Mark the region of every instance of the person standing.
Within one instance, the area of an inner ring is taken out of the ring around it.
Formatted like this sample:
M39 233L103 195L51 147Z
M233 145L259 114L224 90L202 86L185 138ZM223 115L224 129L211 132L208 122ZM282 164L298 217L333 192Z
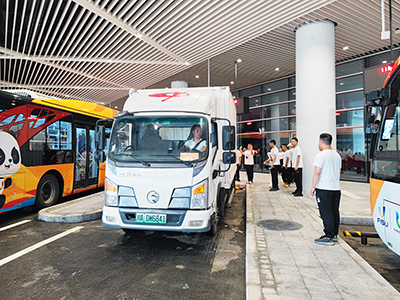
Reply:
M324 229L324 235L314 241L319 244L333 245L337 238L340 220L339 207L341 194L340 187L341 159L340 155L331 148L332 140L332 136L328 133L322 133L319 137L319 149L321 152L316 155L313 162L314 170L312 184L310 194L316 196L321 217L323 221Z
M254 169L254 153L253 146L250 142L248 145L248 149L247 150L243 152L242 149L242 145L239 149L241 153L245 158L245 162L244 162L248 180L247 183L249 184L253 183L254 172L253 167Z
M289 155L288 151L288 147L286 144L282 144L281 148L282 148L284 156L283 154L283 156L281 168L281 174L283 182L281 185L287 187L289 182L288 179L288 172L287 167L288 155Z
M301 148L298 145L298 139L294 136L291 140L291 144L294 146L292 156L292 164L294 171L294 180L296 185L296 189L295 190L292 194L297 197L298 196L303 196L302 191L302 182L303 160L303 156Z
M241 164L241 160L242 156L241 151L238 149L236 149L236 160L237 168L235 176L235 181L240 181L240 176L239 172Z
M271 165L270 169L272 180L272 188L268 191L277 191L279 190L278 185L278 175L280 167L279 151L277 147L276 146L276 141L274 140L270 140L269 144L271 149L271 158L267 161L271 161Z

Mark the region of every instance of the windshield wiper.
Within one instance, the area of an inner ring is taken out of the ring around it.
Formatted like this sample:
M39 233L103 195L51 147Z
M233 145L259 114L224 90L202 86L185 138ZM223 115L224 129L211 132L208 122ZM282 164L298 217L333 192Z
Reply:
M143 165L149 167L151 166L150 163L148 163L139 159L136 157L132 155L126 154L121 153L121 155L132 157L134 159L138 162L142 163Z
M189 162L182 160L174 156L168 155L158 155L160 156L167 157L171 157L178 161L183 163L189 167L193 167L193 164Z

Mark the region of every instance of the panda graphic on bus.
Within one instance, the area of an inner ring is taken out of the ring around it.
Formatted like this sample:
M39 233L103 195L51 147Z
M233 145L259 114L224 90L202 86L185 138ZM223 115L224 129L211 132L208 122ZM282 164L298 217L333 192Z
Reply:
M16 173L19 169L21 165L21 159L20 148L16 140L13 135L7 132L0 131L0 189L0 208L4 205L5 201L5 197L2 192L12 184L12 180L11 176Z

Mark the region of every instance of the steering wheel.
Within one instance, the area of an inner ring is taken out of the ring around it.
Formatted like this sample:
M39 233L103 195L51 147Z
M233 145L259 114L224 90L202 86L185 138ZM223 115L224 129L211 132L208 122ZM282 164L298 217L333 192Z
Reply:
M123 149L124 152L128 150L130 147L133 151L133 149L132 145L129 145Z

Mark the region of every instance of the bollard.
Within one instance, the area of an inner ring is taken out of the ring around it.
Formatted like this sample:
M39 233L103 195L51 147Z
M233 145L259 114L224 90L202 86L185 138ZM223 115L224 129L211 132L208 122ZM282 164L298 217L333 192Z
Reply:
M349 237L361 237L361 244L366 245L368 244L367 239L370 238L379 238L379 235L376 233L365 233L358 231L353 232L347 231L343 231L343 235Z

